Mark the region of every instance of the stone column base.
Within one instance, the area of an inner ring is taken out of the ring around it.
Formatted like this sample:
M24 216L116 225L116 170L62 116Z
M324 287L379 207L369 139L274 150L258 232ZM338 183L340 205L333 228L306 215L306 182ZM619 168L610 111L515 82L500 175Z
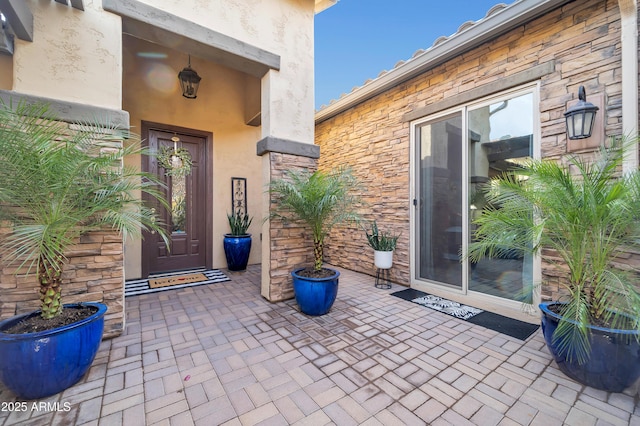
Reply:
M271 219L264 222L262 233L262 274L261 295L270 301L275 302L294 298L291 271L298 267L313 265L313 243L310 232L301 223L285 222L279 219ZM319 146L271 138L265 138L258 143L258 154L263 156L263 181L266 185L273 180L283 177L287 170L308 170L314 172L317 168L317 160L319 156ZM263 202L264 217L268 217L272 209L273 199L266 190Z

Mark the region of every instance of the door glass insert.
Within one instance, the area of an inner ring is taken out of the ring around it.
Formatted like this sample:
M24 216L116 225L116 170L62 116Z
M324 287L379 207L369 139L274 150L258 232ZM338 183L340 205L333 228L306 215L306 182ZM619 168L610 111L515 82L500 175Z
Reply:
M185 233L186 219L186 176L184 175L171 176L171 210L172 232L175 233Z
M417 251L417 274L419 278L435 281L458 288L462 288L462 266L459 255L462 244L462 232L463 228L462 215L462 114L458 113L451 116L423 124L416 128L418 190L417 194L418 214L416 231Z
M468 116L469 159L468 163L469 177L468 201L469 239L474 239L474 226L472 222L485 208L498 206L488 206L484 196L487 189L487 184L493 178L505 172L517 172L524 160L532 156L533 144L533 95L530 93L501 101L469 111ZM521 301L525 298L530 298L533 278L532 271L533 257L516 250L507 250L501 258L483 259L476 263L469 263L469 290L480 292L508 299Z

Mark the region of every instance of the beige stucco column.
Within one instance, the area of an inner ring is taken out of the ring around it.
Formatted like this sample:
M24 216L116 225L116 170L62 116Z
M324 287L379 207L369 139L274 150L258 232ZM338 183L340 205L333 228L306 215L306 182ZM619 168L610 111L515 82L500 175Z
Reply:
M313 63L311 59L307 64L308 69L298 75L305 75L309 78L296 87L286 87L289 83L283 80L284 76L277 71L270 71L262 80L262 138L257 145L257 153L262 156L262 179L266 189L269 182L282 176L285 171L294 168L315 170L319 154L319 147L313 144L314 130L313 91ZM269 193L265 192L262 204L264 221L262 229L262 270L261 293L266 299L274 302L291 298L293 294L290 271L297 266L310 263L313 249L304 238L303 229L298 227L284 226L281 222L269 220L271 201ZM293 92L298 94L292 97Z
M638 81L638 9L637 0L618 0L621 15L622 73L622 134L626 136L633 136L638 134L638 119L639 112ZM623 166L625 173L633 171L638 168L638 150L636 146L636 149L630 149L625 154L625 160Z
M282 176L284 171L293 168L315 169L319 155L319 149L314 143L313 21L314 17L314 2L308 2L295 14L296 20L288 23L286 33L287 46L281 57L281 70L271 70L262 78L261 91L262 137L257 146L257 153L262 156L263 182L266 187L272 179ZM307 262L307 253L312 253L307 247L300 228L283 228L281 223L266 219L262 229L262 278L261 295L271 301L285 300L293 296L290 272L294 267ZM263 201L263 217L268 219L271 205L268 193L265 193Z

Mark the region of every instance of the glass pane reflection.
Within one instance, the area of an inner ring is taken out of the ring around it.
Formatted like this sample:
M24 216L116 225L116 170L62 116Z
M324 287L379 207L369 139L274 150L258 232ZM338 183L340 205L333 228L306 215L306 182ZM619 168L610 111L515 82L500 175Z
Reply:
M489 206L485 199L486 184L493 178L505 172L517 172L523 161L532 156L533 140L533 94L526 94L473 110L468 113L469 141L469 238L474 239L474 227L473 220L481 214L483 209L497 206ZM531 296L532 282L532 256L516 250L507 251L499 258L483 259L476 263L469 263L469 290L476 291L512 300L522 300Z
M433 121L418 128L417 137L417 144L419 160L418 167L419 189L419 225L417 232L419 268L418 277L450 285L458 288L462 288L462 266L459 255L462 243L462 118L459 113L446 118Z
M172 233L185 233L186 223L186 176L173 176L171 180L171 193L172 223Z

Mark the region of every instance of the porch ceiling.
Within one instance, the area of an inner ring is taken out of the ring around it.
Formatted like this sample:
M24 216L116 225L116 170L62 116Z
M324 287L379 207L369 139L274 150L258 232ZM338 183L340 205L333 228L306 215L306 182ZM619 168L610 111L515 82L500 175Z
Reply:
M174 49L205 59L259 78L265 75L270 69L279 70L280 66L280 56L248 44L159 9L150 6L135 0L102 0L103 8L108 11L121 16L123 32L133 36L147 41L165 46L170 46Z

